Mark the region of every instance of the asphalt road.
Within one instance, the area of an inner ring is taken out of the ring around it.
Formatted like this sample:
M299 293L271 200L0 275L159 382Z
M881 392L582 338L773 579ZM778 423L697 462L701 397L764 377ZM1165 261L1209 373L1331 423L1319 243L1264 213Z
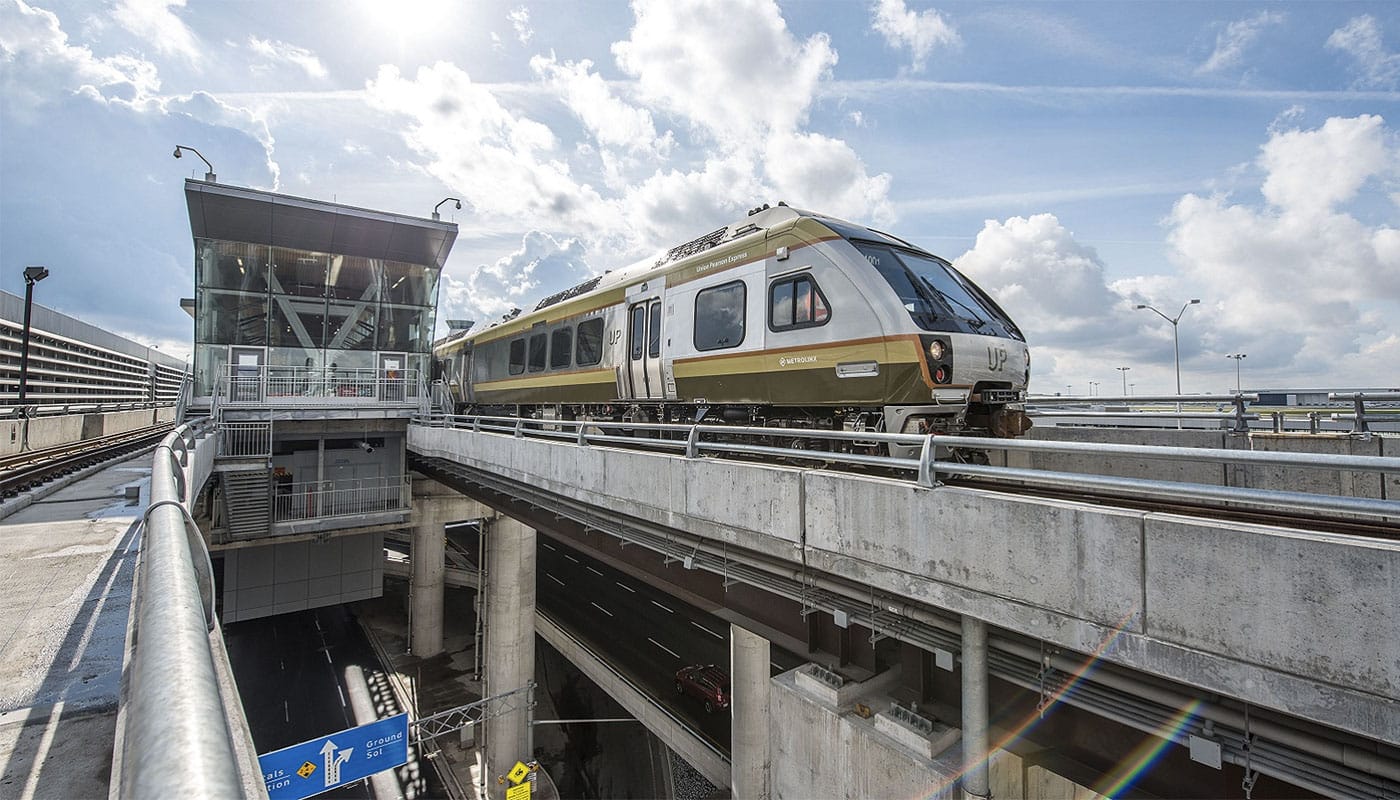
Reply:
M381 669L378 660L355 619L344 606L336 606L229 624L224 630L225 641L257 752L262 754L355 726L343 678L345 667L354 663L368 672ZM318 797L367 798L373 797L363 781L326 792Z

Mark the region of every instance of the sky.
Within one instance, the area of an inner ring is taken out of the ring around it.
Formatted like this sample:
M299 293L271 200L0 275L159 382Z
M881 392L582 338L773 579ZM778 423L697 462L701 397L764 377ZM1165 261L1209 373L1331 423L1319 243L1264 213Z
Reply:
M438 319L492 320L590 276L655 254L777 201L886 230L946 258L993 295L1023 328L1031 346L1034 393L1161 394L1175 389L1172 325L1139 303L1173 317L1192 298L1179 323L1182 390L1194 394L1232 391L1239 365L1243 387L1400 387L1400 5L1388 3L1207 3L638 0L632 3L421 0L114 0L110 2L0 0L0 288L22 294L24 265L49 266L35 301L182 356L191 351L192 324L178 300L193 293L193 248L181 186L206 170L197 158L172 159L175 144L194 146L211 161L221 182L424 217L446 196L443 218L461 226L441 284Z

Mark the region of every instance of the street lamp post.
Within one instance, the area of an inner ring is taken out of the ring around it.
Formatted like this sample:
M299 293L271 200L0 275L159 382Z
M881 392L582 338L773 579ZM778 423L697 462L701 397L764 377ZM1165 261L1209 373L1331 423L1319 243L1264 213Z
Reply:
M1089 381L1089 385L1090 389L1089 393L1091 397L1095 394L1096 387L1100 386L1100 382L1096 381Z
M217 183L217 177L213 170L212 164L197 150L192 147L180 145L176 145L173 152L173 157L179 160L182 156L182 151L186 150L193 153L201 159L205 163L208 169L205 176L205 181L212 183Z
M1119 366L1114 369L1119 370L1122 377L1124 397L1128 395L1128 387L1126 379L1126 374L1131 368L1128 366Z
M1237 378L1236 394L1241 394L1240 363L1248 354L1240 353L1235 354L1229 354L1225 357L1235 360L1236 364Z
M455 201L455 208L459 210L463 207L460 199L453 197L447 197L435 205L432 215L432 220L436 221L440 221L440 214L438 209L444 204L450 201Z
M21 355L17 401L17 405L23 405L26 398L27 388L29 345L31 333L31 320L33 289L34 285L49 275L49 270L42 266L30 266L25 268L23 272L26 288L24 314L21 347Z
M1135 306L1136 310L1150 310L1171 324L1173 329L1175 370L1176 374L1176 393L1179 399L1182 393L1181 386L1181 377L1180 366L1178 325L1186 309L1191 305L1200 303L1200 299L1192 299L1185 303L1175 317L1169 317L1151 305L1139 304ZM1178 398L1177 405L1177 414L1181 413L1181 404ZM1178 428L1182 427L1178 416Z

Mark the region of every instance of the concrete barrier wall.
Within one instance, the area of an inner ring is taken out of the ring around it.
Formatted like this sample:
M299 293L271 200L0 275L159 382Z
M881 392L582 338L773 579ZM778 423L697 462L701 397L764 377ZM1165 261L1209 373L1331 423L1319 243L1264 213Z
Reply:
M1278 488L1307 492L1352 497L1381 498L1383 477L1377 473L1306 469L1263 465L1235 465L1230 467L1230 486L1265 489ZM1378 436L1367 439L1340 434L1281 434L1263 433L1226 443L1228 448L1266 452L1304 453L1352 456L1379 456L1383 454L1383 439Z
M100 421L100 436L112 435L148 427L156 424L157 410L152 408L124 411L95 415Z
M39 450L71 444L92 438L144 428L163 422L173 422L175 410L173 406L97 414L71 414L37 417L26 420L7 420L0 423L0 457L23 452L24 427L28 425L29 450Z
M1225 466L1218 464L1155 460L1142 458L1118 459L1107 465L1102 457L1090 454L1067 454L1014 451L1006 454L1007 466L1023 467L1043 470L1198 483L1210 485L1223 485L1225 481ZM1037 441L1075 442L1206 448L1223 448L1230 436L1224 431L1050 427L1031 428L1027 438Z
M411 425L408 445L416 452L454 459L599 507L664 524L680 531L783 557L797 569L804 552L809 566L909 598L911 608L890 608L899 614L925 605L965 614L1049 643L1390 742L1400 742L1400 627L1393 620L1400 603L1400 544L1117 509L950 487L930 488L856 475L575 446Z

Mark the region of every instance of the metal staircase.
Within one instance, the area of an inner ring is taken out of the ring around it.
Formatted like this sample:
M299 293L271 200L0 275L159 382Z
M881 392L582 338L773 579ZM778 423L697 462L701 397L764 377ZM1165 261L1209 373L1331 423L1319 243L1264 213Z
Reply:
M234 540L261 538L269 535L271 528L271 471L265 468L257 469L222 471L224 515L229 538Z

